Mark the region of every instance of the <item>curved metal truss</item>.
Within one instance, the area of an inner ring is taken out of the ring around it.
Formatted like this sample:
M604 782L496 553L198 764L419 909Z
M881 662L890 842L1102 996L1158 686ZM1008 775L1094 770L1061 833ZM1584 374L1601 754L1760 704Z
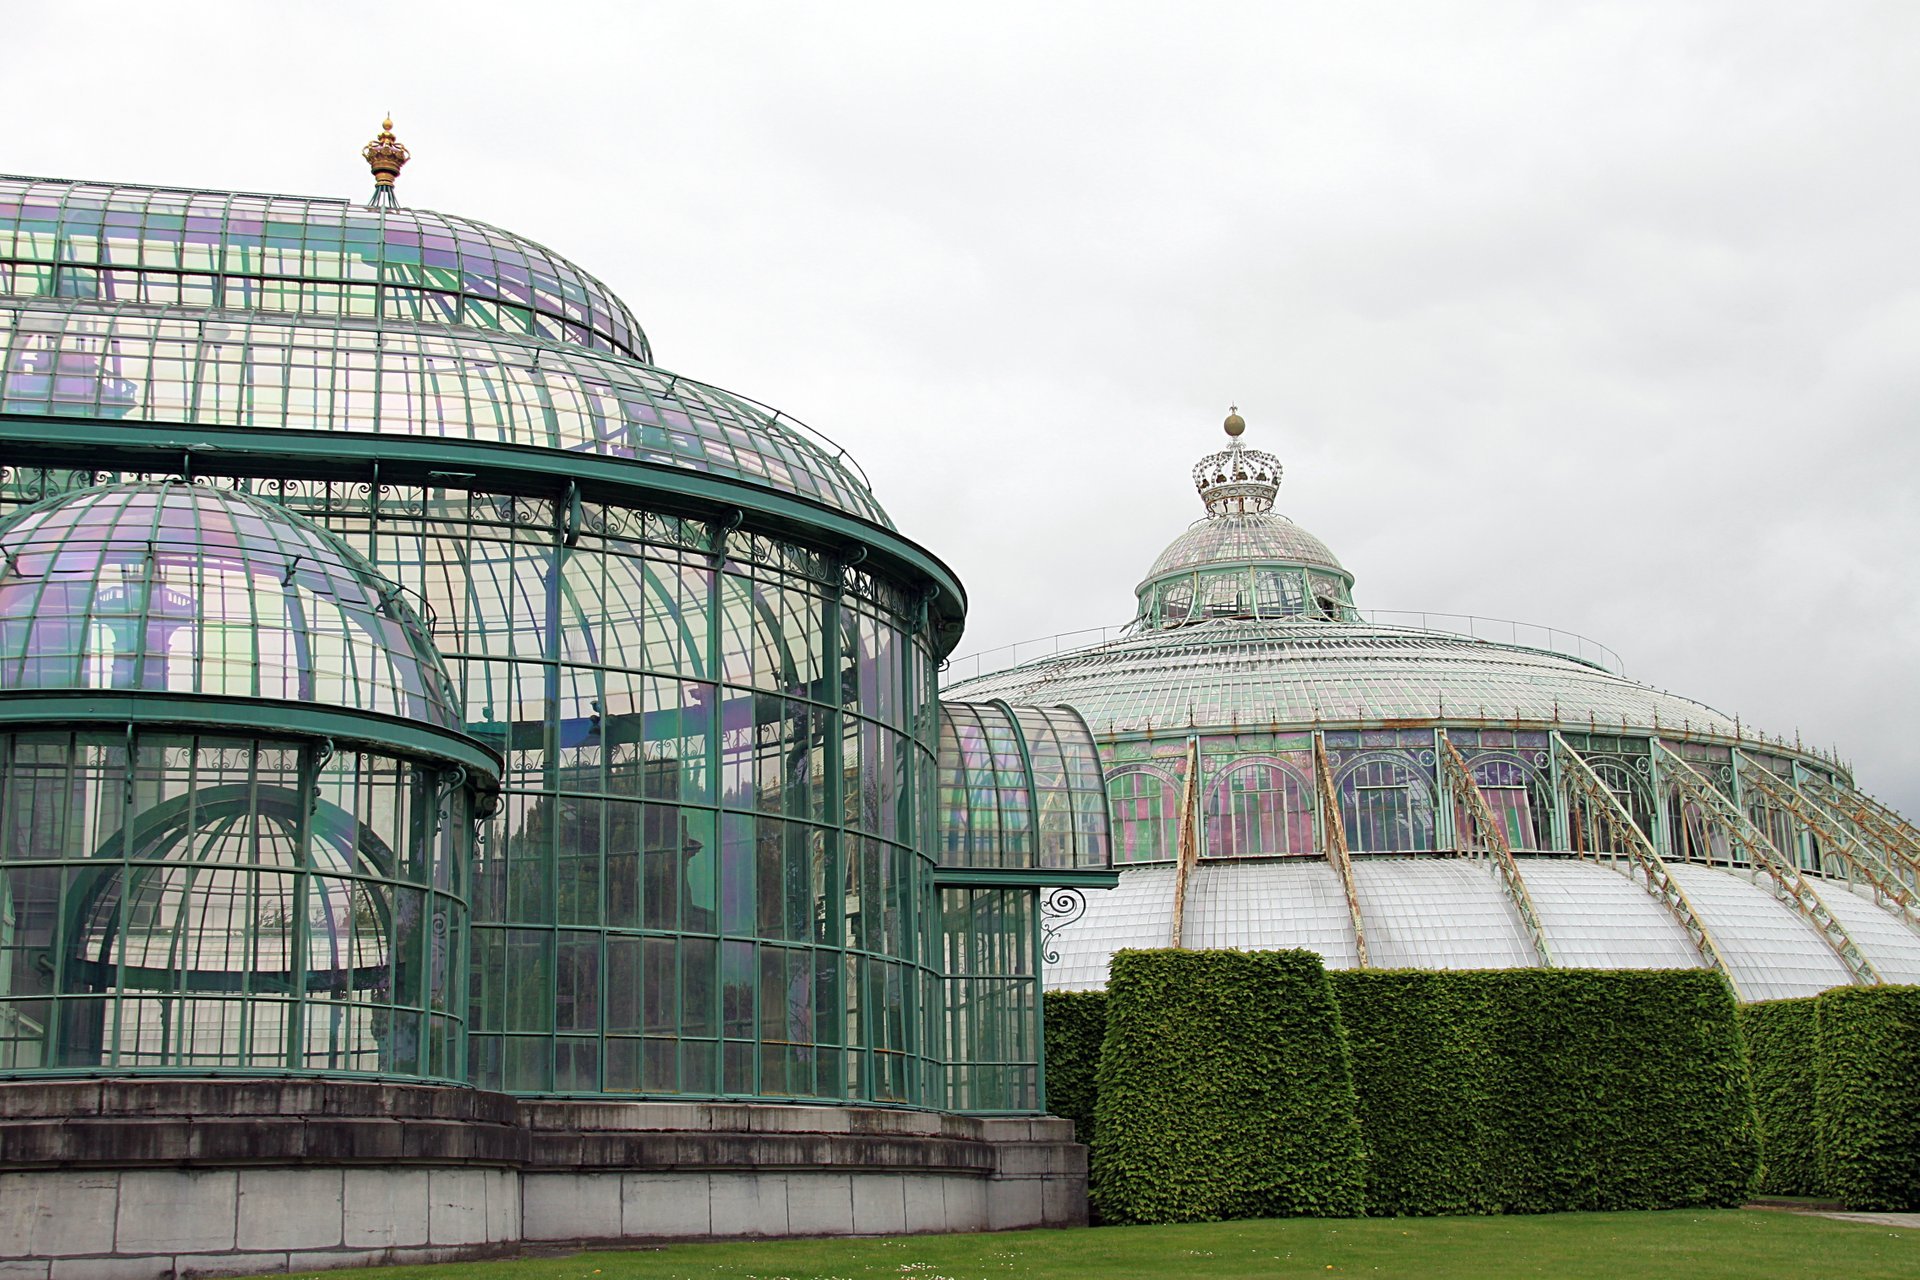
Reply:
M1729 798L1678 753L1657 738L1653 740L1654 754L1665 780L1687 800L1698 806L1709 822L1720 827L1734 845L1745 851L1752 868L1767 875L1778 898L1790 906L1818 931L1839 958L1857 984L1872 985L1882 982L1881 976L1797 865L1781 854L1751 820Z

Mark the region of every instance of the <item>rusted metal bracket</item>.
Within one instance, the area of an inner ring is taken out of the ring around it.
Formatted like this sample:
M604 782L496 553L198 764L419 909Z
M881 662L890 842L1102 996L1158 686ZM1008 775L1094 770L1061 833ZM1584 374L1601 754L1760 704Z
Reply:
M1667 765L1666 780L1721 824L1731 839L1746 851L1752 868L1766 873L1778 897L1812 924L1843 963L1857 985L1878 985L1882 980L1877 970L1856 944L1797 865L1779 853L1761 831L1724 795L1677 753L1658 738L1652 739L1654 754Z
M1322 734L1317 731L1314 735L1314 754L1316 786L1324 819L1325 846L1329 862L1337 872L1347 904L1356 942L1357 966L1362 969L1370 967L1365 928L1352 871L1352 864L1340 809Z
M1817 778L1805 778L1802 783L1803 791L1828 811L1874 841L1890 857L1893 868L1913 888L1920 889L1920 833L1899 814L1866 794L1855 789Z
M1468 857L1489 856L1508 896L1519 915L1542 965L1552 968L1554 960L1533 902L1513 855L1505 832L1495 818L1464 759L1443 729L1437 731L1443 770L1454 794L1465 804L1477 841L1465 842Z
M1871 885L1878 901L1897 910L1910 925L1920 928L1920 901L1875 852L1848 832L1843 825L1788 781L1759 766L1751 758L1736 750L1735 755L1743 782L1780 809L1789 814L1821 841L1822 853L1839 859L1851 873Z
M1170 946L1176 949L1183 947L1184 911L1191 876L1198 859L1199 829L1200 757L1197 737L1189 737L1177 835L1175 877Z
M1551 733L1552 750L1571 795L1582 800L1609 830L1613 840L1643 878L1646 890L1660 902L1688 934L1708 967L1721 973L1739 995L1741 987L1717 943L1645 833L1641 831L1623 805L1557 730Z

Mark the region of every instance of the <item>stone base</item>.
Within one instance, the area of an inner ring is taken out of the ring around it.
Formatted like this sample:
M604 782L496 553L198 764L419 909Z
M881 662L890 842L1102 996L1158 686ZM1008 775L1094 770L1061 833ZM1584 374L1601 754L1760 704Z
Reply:
M349 1082L90 1081L0 1084L0 1280L140 1280L463 1259L512 1253L522 1244L609 1244L750 1237L893 1234L1085 1225L1086 1150L1071 1141L1071 1124L1052 1118L983 1118L871 1108L713 1103L523 1101L473 1090Z

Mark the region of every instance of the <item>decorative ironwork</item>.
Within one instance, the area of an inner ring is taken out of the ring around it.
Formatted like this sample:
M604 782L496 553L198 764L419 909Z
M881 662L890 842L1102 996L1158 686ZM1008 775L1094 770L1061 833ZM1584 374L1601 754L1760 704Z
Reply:
M1074 888L1053 888L1045 892L1041 899L1042 923L1042 960L1047 965L1058 965L1061 959L1057 938L1059 933L1076 922L1084 916L1087 904L1084 892Z
M1894 859L1896 866L1910 885L1920 889L1920 833L1897 813L1861 791L1829 780L1810 776L1803 783L1805 791L1832 813L1839 816L1870 837Z
M1859 985L1880 984L1880 975L1799 868L1777 851L1758 828L1712 782L1658 738L1653 740L1655 753L1668 782L1727 832L1728 837L1746 851L1753 867L1767 875L1777 896L1816 928Z
M1365 929L1355 883L1343 820L1322 733L1314 734L1314 754L1316 785L1325 826L1325 838L1322 843L1340 879L1354 933L1358 967L1367 968L1369 963Z
M362 149L363 158L368 162L375 182L375 189L366 206L370 209L387 208L398 208L393 186L401 170L411 157L406 147L398 142L393 132L393 123L389 114L383 121L380 133Z
M1611 789L1598 776L1583 757L1556 731L1551 735L1552 749L1568 788L1570 801L1582 801L1593 815L1610 830L1614 842L1643 877L1646 888L1682 926L1709 967L1720 972L1738 993L1740 986L1717 943L1656 850Z
M1472 773L1444 730L1437 734L1441 748L1440 761L1456 797L1464 804L1478 840L1465 845L1470 857L1484 852L1490 857L1543 965L1553 967L1554 960L1534 905L1514 858L1506 834L1495 818Z
M1835 819L1820 811L1817 804L1784 779L1764 769L1745 754L1736 752L1741 782L1763 794L1775 806L1789 814L1823 843L1823 852L1839 859L1853 873L1871 885L1878 900L1896 909L1910 925L1920 928L1920 902L1873 850L1851 836Z
M1192 872L1198 860L1199 840L1200 759L1198 737L1190 737L1188 742L1177 830L1176 863L1170 946L1177 949L1182 947L1185 903Z
M1193 469L1193 481L1210 514L1217 516L1267 513L1271 511L1284 471L1277 456L1260 450L1246 448L1241 437L1246 425L1235 409L1224 422L1230 442L1226 449L1206 456Z

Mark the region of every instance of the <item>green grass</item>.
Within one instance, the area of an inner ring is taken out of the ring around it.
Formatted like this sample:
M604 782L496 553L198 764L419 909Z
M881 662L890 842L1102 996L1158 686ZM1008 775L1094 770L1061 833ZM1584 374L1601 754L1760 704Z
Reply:
M387 1280L794 1280L995 1280L1024 1277L1058 1280L1156 1280L1164 1276L1230 1280L1253 1277L1346 1275L1385 1278L1547 1277L1632 1280L1636 1277L1845 1278L1920 1277L1920 1230L1846 1222L1792 1213L1755 1211L1671 1211L1527 1216L1390 1219L1289 1219L1211 1224L962 1235L707 1244L479 1263L377 1269L359 1273Z

